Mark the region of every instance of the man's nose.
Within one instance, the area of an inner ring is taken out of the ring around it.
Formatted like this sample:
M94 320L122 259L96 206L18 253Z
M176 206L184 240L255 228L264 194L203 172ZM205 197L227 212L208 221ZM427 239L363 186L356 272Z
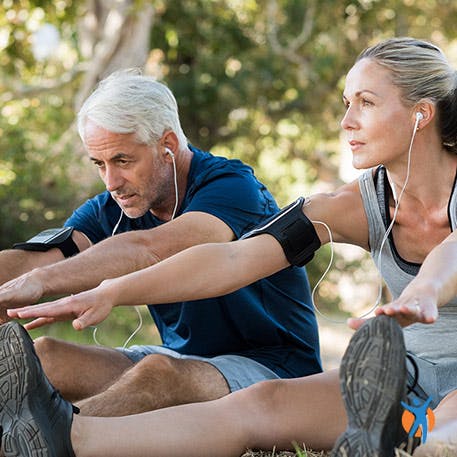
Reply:
M122 177L122 174L117 170L113 168L107 168L105 173L104 180L105 186L108 192L113 192L119 189L122 185L124 181Z

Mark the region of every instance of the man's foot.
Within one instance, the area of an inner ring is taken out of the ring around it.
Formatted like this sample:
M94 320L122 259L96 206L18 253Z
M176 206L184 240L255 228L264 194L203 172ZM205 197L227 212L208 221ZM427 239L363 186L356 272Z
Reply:
M24 328L14 321L0 326L0 425L2 429L2 449L5 457L75 457L70 442L70 433L73 414L73 406L64 400L49 382L43 372L40 362L35 353L33 346L33 342Z
M348 428L338 439L331 453L331 457L394 457L394 448L406 435L401 426L402 405L401 401L406 399L406 353L402 330L395 319L385 316L379 316L368 321L354 334L343 357L340 369L340 384L348 418Z

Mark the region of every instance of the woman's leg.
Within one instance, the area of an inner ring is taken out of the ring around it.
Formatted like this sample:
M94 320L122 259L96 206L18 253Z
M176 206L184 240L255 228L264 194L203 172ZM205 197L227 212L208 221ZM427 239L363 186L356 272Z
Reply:
M299 379L266 381L214 401L184 405L132 416L113 418L74 417L71 439L77 457L117 456L130 457L152 455L172 457L185 455L189 457L235 457L240 455L248 448L272 449L275 445L279 449L291 449L294 442L318 449L330 449L347 424L339 389L338 374L336 370Z
M418 447L414 454L414 457L457 456L457 391L453 391L442 400L434 411L435 417L435 426L433 430L429 431L427 441L424 445Z

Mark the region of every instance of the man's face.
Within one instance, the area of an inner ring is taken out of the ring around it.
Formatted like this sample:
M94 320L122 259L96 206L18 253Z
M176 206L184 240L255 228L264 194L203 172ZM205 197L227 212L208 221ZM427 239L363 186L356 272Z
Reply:
M91 161L97 166L100 176L108 190L127 216L131 218L136 218L145 214L148 210L161 212L165 209L172 193L173 178L169 166L158 151L156 146L147 145L139 143L134 134L123 134L113 133L97 125L91 121L87 119L85 133L85 144Z

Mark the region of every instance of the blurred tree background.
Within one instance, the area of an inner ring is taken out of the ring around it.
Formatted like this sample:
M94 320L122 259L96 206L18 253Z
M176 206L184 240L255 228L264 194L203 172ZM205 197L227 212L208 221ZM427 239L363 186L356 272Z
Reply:
M408 35L430 40L442 47L452 59L456 53L457 2L451 0L174 0L0 0L0 248L4 249L48 227L60 226L74 207L103 188L85 155L74 126L75 112L99 80L115 69L136 66L166 83L176 95L185 132L192 143L215 154L239 158L253 166L257 174L268 186L282 206L298 196L329 189L355 176L347 172L351 165L340 143L341 94L346 73L361 50L381 38ZM377 297L376 274L366 265L368 257L344 248L337 252L334 268L319 288L319 306L325 310L354 310L353 305L366 306ZM106 325L106 344L117 344L136 327L136 315L130 311L117 311ZM329 248L323 248L308 268L312 285L318 280L330 258ZM150 340L153 328L142 331L137 341Z

